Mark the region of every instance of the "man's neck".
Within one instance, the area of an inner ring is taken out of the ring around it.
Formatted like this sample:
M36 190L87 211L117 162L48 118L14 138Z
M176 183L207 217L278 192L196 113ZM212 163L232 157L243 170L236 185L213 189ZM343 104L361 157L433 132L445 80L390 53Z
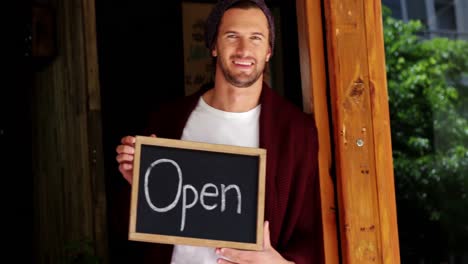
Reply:
M203 94L203 98L207 104L217 109L228 112L246 112L254 108L258 105L262 87L261 77L258 82L254 83L252 86L243 88L236 87L229 84L221 83L223 84L215 84L214 88L209 90Z

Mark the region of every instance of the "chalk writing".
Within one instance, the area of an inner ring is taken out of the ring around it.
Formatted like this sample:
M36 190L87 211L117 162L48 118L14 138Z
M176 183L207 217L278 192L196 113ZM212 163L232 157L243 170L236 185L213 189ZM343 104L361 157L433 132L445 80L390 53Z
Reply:
M199 200L203 208L209 211L214 209L219 205L215 203L210 205L206 204L205 197L219 197L219 192L218 187L212 183L206 183L202 188L200 195L195 187L189 184L183 184L183 177L181 168L174 160L168 159L158 159L152 163L147 169L145 173L144 184L144 189L146 201L151 209L160 213L164 213L174 209L178 203L182 194L182 211L180 229L181 233L185 227L187 209L194 207ZM153 168L158 165L163 163L170 163L176 168L178 177L177 191L174 200L168 205L162 208L158 207L152 202L148 186L149 184L149 177ZM235 191L237 199L237 208L236 213L240 215L242 210L241 203L242 200L240 187L234 184L226 186L225 184L221 184L221 204L220 211L224 212L226 208L226 193L230 190ZM187 201L187 195L188 191L192 191L194 198L189 204ZM209 188L213 191L208 190Z

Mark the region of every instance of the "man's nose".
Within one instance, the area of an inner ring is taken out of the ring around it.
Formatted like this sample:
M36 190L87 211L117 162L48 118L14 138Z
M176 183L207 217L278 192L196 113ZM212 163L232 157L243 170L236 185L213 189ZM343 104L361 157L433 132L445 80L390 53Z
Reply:
M248 52L249 42L248 44L248 39L242 38L240 38L238 42L237 48L236 50L236 54L242 56L246 56Z

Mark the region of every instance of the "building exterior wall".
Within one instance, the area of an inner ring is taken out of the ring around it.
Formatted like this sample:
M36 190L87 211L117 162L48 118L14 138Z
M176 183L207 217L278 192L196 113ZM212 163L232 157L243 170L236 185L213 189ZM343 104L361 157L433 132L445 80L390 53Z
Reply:
M464 0L382 0L382 4L388 7L392 10L392 16L405 21L412 20L419 20L425 25L427 29L424 33L425 36L429 38L436 37L446 37L454 39L463 39L468 40L468 1Z

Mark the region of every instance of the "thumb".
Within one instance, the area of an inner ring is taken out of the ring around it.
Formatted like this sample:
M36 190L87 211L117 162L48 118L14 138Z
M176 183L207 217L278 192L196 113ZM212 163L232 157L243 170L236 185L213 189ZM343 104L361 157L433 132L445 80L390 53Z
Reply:
M149 135L152 137L156 137L156 135L154 134Z
M269 221L265 221L264 224L263 241L264 249L266 249L271 248L270 237L269 225Z

